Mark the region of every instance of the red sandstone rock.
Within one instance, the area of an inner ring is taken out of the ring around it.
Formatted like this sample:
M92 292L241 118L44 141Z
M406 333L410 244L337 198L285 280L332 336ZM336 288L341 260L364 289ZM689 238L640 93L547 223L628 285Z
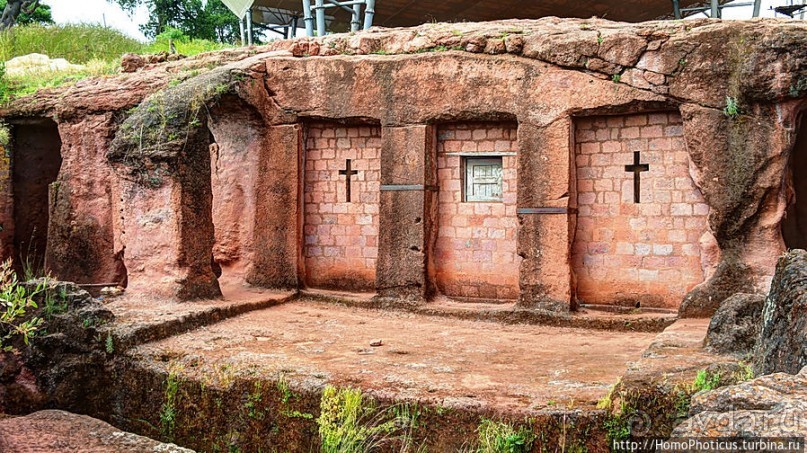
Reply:
M45 452L107 453L115 451L137 453L150 453L156 451L176 453L192 452L192 450L179 447L173 444L166 444L141 436L121 431L102 421L84 415L80 415L58 410L45 410L22 417L0 419L0 450L6 452Z
M142 56L135 54L128 53L122 56L121 67L122 72L126 73L130 73L135 72L145 66L146 62Z

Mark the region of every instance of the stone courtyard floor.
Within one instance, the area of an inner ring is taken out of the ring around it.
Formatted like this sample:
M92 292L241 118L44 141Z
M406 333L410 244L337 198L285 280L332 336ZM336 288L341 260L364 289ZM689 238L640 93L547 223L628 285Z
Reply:
M296 382L307 387L329 384L356 387L383 398L429 401L436 404L520 412L557 407L593 408L630 366L636 363L659 334L642 332L621 332L535 325L509 324L432 316L415 313L374 310L330 304L305 298L250 312L192 331L140 346L128 352L136 358L156 362L169 361L197 379L226 381L230 375L275 379L282 376L291 384ZM371 346L380 339L382 346Z

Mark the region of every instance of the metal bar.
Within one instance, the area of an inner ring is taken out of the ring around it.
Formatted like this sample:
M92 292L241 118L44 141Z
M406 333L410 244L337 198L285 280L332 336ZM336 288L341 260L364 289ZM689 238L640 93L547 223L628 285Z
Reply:
M718 0L710 0L711 17L714 18L720 18L720 13L719 4Z
M760 12L761 8L761 0L754 0L754 3L752 17L755 17L753 18L759 17Z
M361 26L361 5L362 4L358 3L353 5L352 9L351 32L355 32L359 30Z
M326 32L326 28L325 13L323 6L324 0L315 0L316 5L315 12L316 16L317 32L317 36L321 37L325 36Z
M314 28L313 24L315 19L312 17L311 0L302 0L303 4L303 9L304 19L306 31L306 35L310 37L314 37Z
M443 155L449 156L472 157L494 157L511 156L515 156L518 154L515 152L493 152L489 153L483 152L448 152Z
M679 20L682 19L681 11L680 6L680 1L678 0L672 0L675 20Z
M352 13L352 11L349 7L357 4L361 5L365 4L365 0L357 0L345 2L338 2L331 0L327 0L329 4L324 4L321 6L316 6L312 7L312 10L323 9L327 9L337 7L341 8L347 11Z
M517 214L521 215L542 214L547 214L551 215L556 214L564 214L573 213L577 210L564 207L538 207L536 208L517 208Z
M375 0L365 0L366 4L365 11L364 25L363 29L368 29L372 27L374 18L375 8Z
M352 10L349 6L345 5L342 4L334 0L327 0L328 3L333 6L339 7L348 12L352 14ZM330 7L326 5L325 8L326 8Z
M251 46L253 45L253 29L252 12L252 8L248 8L246 18L247 29L247 33L248 45Z
M294 38L296 37L298 25L299 17L295 15L295 16L292 17L291 23L290 34L290 38Z
M751 6L755 3L751 2L744 2L740 3L731 3L720 5L721 10L726 8L739 7L744 7ZM711 10L711 6L706 6L702 7L696 7L682 8L681 11L684 12L705 12Z
M437 186L431 185L414 184L412 185L403 185L390 184L386 185L381 185L380 188L381 191L422 191L426 190L430 191L434 191L438 190Z

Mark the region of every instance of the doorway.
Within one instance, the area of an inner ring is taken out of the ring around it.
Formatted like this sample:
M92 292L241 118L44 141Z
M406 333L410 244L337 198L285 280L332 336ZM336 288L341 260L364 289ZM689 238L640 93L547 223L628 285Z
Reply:
M51 120L42 118L16 122L13 127L12 156L11 160L14 215L14 257L17 262L17 268L30 276L44 274L45 256L47 247L51 185L56 181L61 167L61 141L57 124Z

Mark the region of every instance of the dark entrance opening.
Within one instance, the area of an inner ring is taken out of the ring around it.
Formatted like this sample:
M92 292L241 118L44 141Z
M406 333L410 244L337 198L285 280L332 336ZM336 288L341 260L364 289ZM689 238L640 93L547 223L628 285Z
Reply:
M782 222L782 233L786 246L791 249L807 249L807 124L806 115L802 114L800 119L796 137L796 142L791 154L788 174L789 202L785 217Z
M49 194L51 184L56 181L61 165L61 140L56 123L49 119L34 119L13 123L13 139L11 147L11 157L14 217L14 249L17 268L28 273L41 274L44 270L49 220Z

